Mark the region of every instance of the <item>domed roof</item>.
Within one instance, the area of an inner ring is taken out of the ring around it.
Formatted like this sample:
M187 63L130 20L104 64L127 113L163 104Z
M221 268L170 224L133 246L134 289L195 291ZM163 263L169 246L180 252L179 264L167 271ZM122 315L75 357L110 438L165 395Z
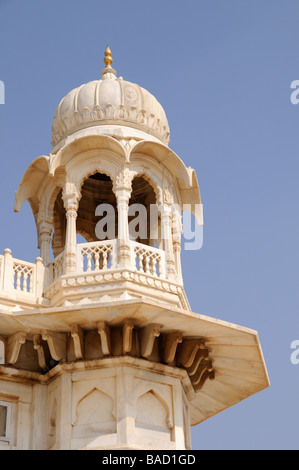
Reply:
M102 72L102 79L91 81L71 91L63 98L55 111L52 126L52 145L57 146L68 136L79 130L94 126L107 125L111 124L125 126L145 132L157 138L165 144L169 144L169 125L163 108L153 95L139 85L123 80L121 77L117 78L115 70L111 66L112 62L111 51L107 46L104 60L106 67Z

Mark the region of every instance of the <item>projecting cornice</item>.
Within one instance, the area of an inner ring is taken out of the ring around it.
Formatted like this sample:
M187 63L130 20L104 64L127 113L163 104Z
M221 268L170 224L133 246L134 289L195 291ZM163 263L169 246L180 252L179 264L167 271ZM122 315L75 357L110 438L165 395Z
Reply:
M116 301L112 303L86 304L82 305L32 310L28 312L0 313L0 326L4 337L18 340L19 336L11 336L25 332L27 339L39 333L52 340L51 346L54 351L56 334L61 332L63 338L76 336L76 343L74 361L83 354L82 337L82 329L86 335L95 330L95 334L103 340L105 355L114 357L111 344L116 344L114 335L122 335L121 343L124 350L118 351L122 355L134 352L144 360L169 365L169 361L176 359L172 364L181 368L187 373L195 393L191 405L191 421L193 426L240 401L268 387L269 381L257 333L256 331L220 320L176 308L168 308L155 302L134 299L125 301ZM159 358L156 341L163 341L163 357ZM142 349L137 354L136 332L141 335ZM61 336L56 349L61 346Z

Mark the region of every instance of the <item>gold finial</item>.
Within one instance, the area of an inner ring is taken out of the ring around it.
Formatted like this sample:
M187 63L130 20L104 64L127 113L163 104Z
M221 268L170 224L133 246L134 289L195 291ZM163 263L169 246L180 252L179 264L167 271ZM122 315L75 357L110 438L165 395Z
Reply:
M113 62L112 56L111 55L111 51L109 47L108 45L105 51L105 56L104 63L106 64L106 68L112 68L111 66Z
M104 64L105 62L106 66L102 71L101 73L102 75L102 79L116 79L117 75L115 70L112 67L113 60L111 55L111 51L108 45L105 51L105 53Z

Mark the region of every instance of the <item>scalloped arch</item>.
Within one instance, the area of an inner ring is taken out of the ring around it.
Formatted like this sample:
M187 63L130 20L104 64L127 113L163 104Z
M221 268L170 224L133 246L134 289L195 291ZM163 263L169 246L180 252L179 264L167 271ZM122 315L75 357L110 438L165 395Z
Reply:
M140 394L136 400L136 409L138 414L138 401L144 397L152 394L162 405L166 413L166 423L168 428L171 429L173 428L173 425L171 417L171 411L167 402L156 389L156 387L150 385L147 390Z
M85 180L90 176L96 173L96 172L105 174L110 177L113 183L118 174L123 170L123 162L118 158L117 158L113 152L109 152L102 150L93 150L83 153L71 162L67 169L67 182L75 184L76 188L80 192Z
M83 136L72 141L60 149L57 154L51 157L50 166L50 174L53 176L57 168L67 166L70 161L74 159L79 155L85 154L88 151L97 151L95 150L107 151L119 157L121 161L126 161L126 152L121 143L112 137L101 135L86 135L88 136Z

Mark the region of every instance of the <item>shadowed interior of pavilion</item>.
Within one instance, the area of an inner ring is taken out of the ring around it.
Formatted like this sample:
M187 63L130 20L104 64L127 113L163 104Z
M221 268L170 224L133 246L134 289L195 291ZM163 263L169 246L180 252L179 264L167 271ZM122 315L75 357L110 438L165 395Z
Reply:
M108 269L117 267L117 253L116 246L119 230L118 210L116 197L113 191L113 182L107 174L97 172L85 178L81 190L81 197L77 213L76 226L76 233L85 239L85 243L78 243L79 237L77 237L77 271L90 271ZM133 180L127 222L130 241L132 247L133 265L138 271L161 277L165 274L164 249L161 231L161 218L159 213L155 191L150 181L139 174ZM60 190L55 200L53 214L53 231L51 245L54 258L50 263L51 270L53 270L53 281L63 274L63 258L65 250L67 225L66 212L63 200L63 191Z

